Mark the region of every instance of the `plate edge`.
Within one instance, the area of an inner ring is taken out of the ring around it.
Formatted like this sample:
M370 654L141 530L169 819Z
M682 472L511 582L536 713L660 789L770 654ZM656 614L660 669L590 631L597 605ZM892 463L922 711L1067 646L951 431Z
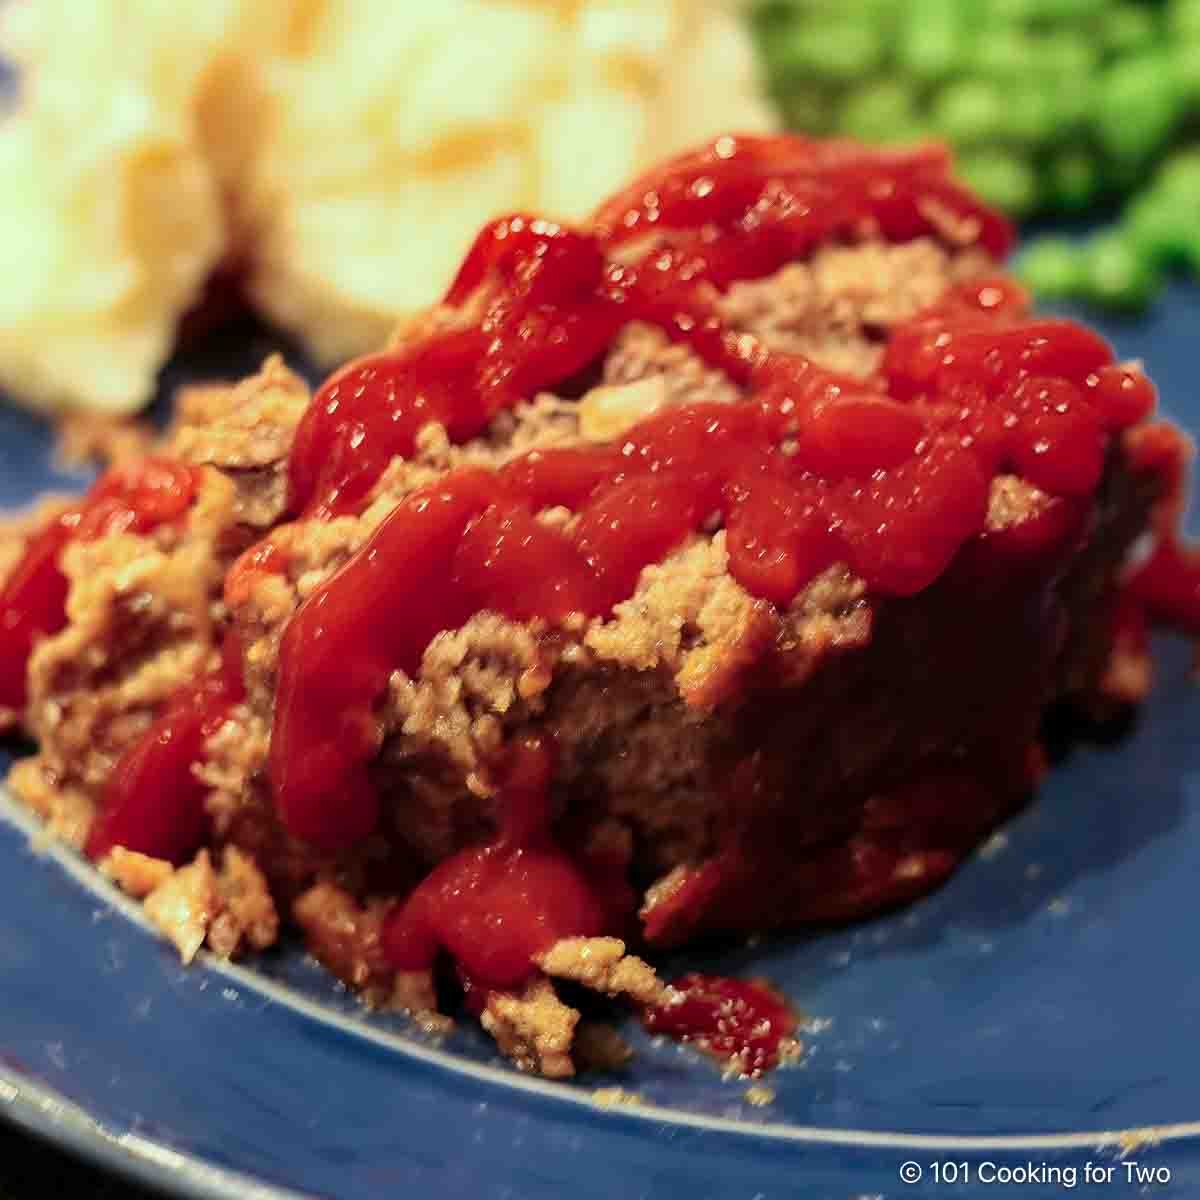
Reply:
M450 1071L485 1084L536 1095L616 1121L678 1125L750 1139L759 1138L772 1142L872 1149L965 1152L1089 1149L1101 1152L1130 1145L1160 1144L1188 1139L1200 1140L1200 1120L1116 1129L1048 1133L975 1135L910 1133L901 1131L844 1129L816 1126L795 1126L769 1122L748 1126L740 1121L645 1104L629 1104L613 1109L601 1108L589 1097L549 1081L510 1074L501 1067L462 1061L452 1054L418 1044L331 1010L252 970L201 951L192 967L230 979L303 1017L427 1065ZM70 847L48 833L35 816L17 802L0 779L0 820L26 837L31 858L49 859L91 895L118 911L145 935L160 937L137 903L106 880ZM303 1196L285 1191L265 1194L268 1198ZM101 1128L82 1109L78 1110L86 1123ZM147 1140L157 1153L176 1153ZM244 1193L211 1193L220 1200ZM6 1071L0 1066L0 1103ZM194 1159L202 1169L221 1170Z
M186 1152L177 1151L132 1132L117 1136L87 1114L85 1110L47 1086L0 1065L0 1119L23 1132L39 1138L57 1148L73 1153L92 1165L113 1171L125 1179L196 1200L309 1200L315 1193L302 1193L262 1182L250 1175L216 1166Z

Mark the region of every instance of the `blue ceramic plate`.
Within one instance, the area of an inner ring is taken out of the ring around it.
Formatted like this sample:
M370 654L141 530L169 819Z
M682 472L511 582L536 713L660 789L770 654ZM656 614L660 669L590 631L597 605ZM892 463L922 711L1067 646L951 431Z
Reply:
M1155 1195L1200 1195L1200 975L1195 968L1196 879L1200 878L1200 704L1185 644L1165 638L1157 646L1159 686L1132 733L1111 747L1077 747L1030 808L990 841L945 888L906 911L840 933L775 940L710 956L704 964L727 973L752 968L777 981L808 1015L804 1061L769 1078L775 1100L762 1108L695 1053L629 1031L638 1055L626 1074L557 1085L523 1078L498 1061L488 1040L468 1028L434 1044L394 1017L368 1017L296 948L279 950L249 970L206 961L185 970L125 901L62 848L31 846L32 823L0 798L0 1113L109 1164L184 1195L231 1197L315 1194L367 1200L387 1196L557 1200L561 1197L707 1198L931 1194L939 1181L990 1195L1011 1170L1034 1172L1021 1195L1059 1195L1070 1180L1131 1190L1150 1181ZM1193 394L1200 295L1180 288L1145 322L1106 328L1122 354L1148 360L1170 416L1200 431L1200 399ZM52 467L50 433L32 418L0 409L0 507L22 504L44 489L85 483ZM234 330L203 365L237 375L268 349L259 336ZM638 1094L639 1105L603 1106L595 1093L606 1086ZM196 373L197 363L179 363L166 382ZM902 1165L923 1182L904 1188Z

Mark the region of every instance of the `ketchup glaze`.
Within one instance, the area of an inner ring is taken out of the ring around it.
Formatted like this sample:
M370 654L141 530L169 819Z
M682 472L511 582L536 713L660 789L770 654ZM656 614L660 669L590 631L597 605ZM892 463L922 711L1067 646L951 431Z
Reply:
M689 972L673 982L663 1003L645 1009L641 1017L646 1030L692 1044L723 1061L741 1077L755 1078L778 1064L783 1041L794 1034L797 1020L785 1001L769 987L759 982Z
M456 440L478 434L497 411L574 376L598 357L628 320L651 321L745 387L745 403L694 403L651 415L611 445L528 453L496 471L462 468L405 497L344 569L317 589L288 624L282 644L269 766L278 810L291 833L331 850L352 844L376 827L378 801L365 769L379 742L372 709L392 669L414 672L431 638L485 608L555 626L572 614L600 617L633 592L640 572L718 514L727 531L731 573L753 594L785 606L821 569L843 561L879 595L913 596L938 579L962 547L983 530L992 478L1016 472L1057 498L1087 498L1099 480L1109 437L1147 414L1155 398L1148 380L1117 365L1104 341L1070 321L1024 319L1025 296L1004 279L964 285L891 335L880 376L866 382L827 371L801 355L779 353L723 323L717 291L734 280L764 276L832 238L871 234L899 239L956 228L999 255L1010 243L1008 227L950 179L941 149L889 152L797 139L724 138L637 181L580 230L518 215L496 221L482 232L448 292L446 321L401 349L365 358L338 373L317 393L299 431L290 467L291 507L316 519L360 507L392 455L410 453L419 427L438 419ZM563 504L579 514L570 535L541 524L536 513Z
M1151 423L1131 432L1127 441L1129 457L1142 469L1156 473L1164 482L1164 492L1156 506L1152 519L1154 543L1150 556L1132 572L1125 585L1124 617L1130 626L1144 625L1147 621L1175 628L1200 637L1200 552L1182 542L1179 531L1187 497L1187 480L1193 454L1191 443L1178 429L1164 423Z
M382 937L383 954L400 970L412 971L431 968L442 951L450 954L473 988L502 989L518 985L533 972L533 958L566 936L596 936L606 929L604 905L577 862L556 843L550 832L549 786L553 768L553 748L546 739L530 738L518 741L510 750L498 793L499 831L494 841L481 847L465 849L442 861L386 919Z
M132 463L117 465L105 473L79 503L55 517L31 539L22 558L0 590L0 707L21 711L26 704L27 662L36 640L59 632L66 625L67 580L60 567L61 554L71 540L87 541L118 532L146 533L182 517L195 497L199 478L196 469L166 458L152 457Z
M118 846L182 865L204 844L208 824L203 802L209 790L193 769L203 758L205 742L227 718L232 707L244 698L240 646L231 634L225 640L220 666L196 683L183 686L168 700L164 711L141 737L124 752L108 781L100 810L91 828L84 852L97 862Z

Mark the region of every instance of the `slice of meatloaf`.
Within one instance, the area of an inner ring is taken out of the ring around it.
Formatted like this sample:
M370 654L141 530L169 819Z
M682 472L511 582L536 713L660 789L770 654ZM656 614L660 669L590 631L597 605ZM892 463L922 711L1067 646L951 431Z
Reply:
M491 763L506 743L535 729L551 729L561 753L555 800L562 812L587 812L588 833L627 858L645 898L644 917L659 940L683 936L684 927L659 924L653 913L683 876L711 862L731 821L765 825L784 847L786 868L811 853L815 893L845 893L846 864L828 862L827 847L860 844L893 859L887 884L822 900L773 887L732 898L727 890L689 908L685 930L758 927L855 916L919 893L938 881L1005 812L964 792L961 813L940 814L936 826L869 836L876 793L933 765L947 771L999 728L1021 723L1023 743L1033 745L1042 706L1060 694L1088 709L1102 705L1108 641L1105 610L1128 545L1144 526L1158 483L1129 473L1118 446L1110 456L1093 527L1046 600L1062 610L1061 635L1050 651L1025 636L1024 580L1013 595L979 596L969 581L946 580L911 600L880 600L842 566L827 569L783 612L753 597L730 575L723 529L697 535L642 574L638 588L608 616L550 631L485 612L432 639L415 674L395 671L377 712L382 740L373 773L386 800L391 833L424 869L493 831ZM610 440L649 411L701 399L740 402L740 389L654 329L636 324L625 330L604 359L601 380L578 400L542 395L498 419L483 438L455 447L436 424L424 430L416 457L392 464L362 516L282 525L270 537L288 561L287 572L260 576L231 612L246 648L250 727L223 734L206 770L219 789L212 802L222 827L236 830L243 807L262 808L280 637L296 607L345 563L404 495L464 463L501 464L532 448ZM829 248L762 281L733 287L724 306L736 325L841 370L865 376L877 367L889 328L935 301L950 283L995 269L977 250L954 254L925 239L906 244ZM1015 526L1047 497L1013 476L994 482L988 525ZM755 812L730 795L729 765L751 745L758 748ZM1021 775L1005 802L1023 797L1032 777ZM571 513L544 512L546 523L570 523Z
M148 731L192 705L203 751L174 778L200 796L203 836L194 857L117 836L94 854L190 957L204 940L221 954L270 943L281 915L302 930L314 955L372 1002L429 1012L447 997L424 943L459 960L458 987L509 1056L548 1075L570 1074L578 1012L560 997L552 978L653 1006L665 993L637 950L698 936L857 918L934 887L1027 794L1042 770L1037 731L1046 706L1062 702L1093 714L1136 699L1146 672L1110 669L1122 564L1162 493L1162 476L1127 449L1127 433L1108 436L1098 483L1061 498L1008 465L983 484L978 526L920 586L878 585L912 576L901 545L874 575L834 556L785 599L752 589L736 559L746 540L715 507L641 569L628 592L592 613L520 617L504 603L462 610L442 591L447 614L409 663L388 662L365 714L348 710L333 678L324 721L332 745L361 744L361 776L334 776L327 804L351 812L367 788L379 809L356 835L336 842L301 831L284 806L272 756L285 705L288 634L373 554L406 505L552 452L623 453L647 422L678 413L744 412L763 403L755 363L772 354L825 369L875 403L897 336L966 284L979 287L998 270L983 218L953 216L943 192L922 229L857 220L776 269L704 291L726 345L751 349L727 364L660 318L617 321L601 348L551 390L529 389L464 433L450 418L425 420L352 505L295 503L297 447L313 409L341 403L327 386L316 398L276 360L236 387L196 389L183 396L163 449L193 470L194 494L183 514L151 526L94 522L60 554L67 598L61 626L34 642L20 720L39 747L11 773L12 788L62 835L94 852L98 817L130 798ZM531 942L521 970L478 976L479 947L460 953L433 905L433 892L491 896L495 862L524 863L513 907L494 922L497 956L512 925L532 914L558 937ZM401 356L433 337L488 328L479 294L465 283L443 306L398 333L390 353ZM523 537L579 537L581 504L537 504ZM548 745L546 811L540 814L533 787L512 763ZM18 526L0 546L0 571L19 572L31 531ZM408 609L370 609L377 632L415 620ZM803 427L772 447L775 465L805 450ZM547 889L572 911L565 925L534 909ZM348 424L340 429L351 449L374 433ZM940 485L936 473L914 485L913 504ZM887 476L887 466L862 471L863 490ZM1067 411L1046 401L1047 429ZM237 684L208 684L233 669Z

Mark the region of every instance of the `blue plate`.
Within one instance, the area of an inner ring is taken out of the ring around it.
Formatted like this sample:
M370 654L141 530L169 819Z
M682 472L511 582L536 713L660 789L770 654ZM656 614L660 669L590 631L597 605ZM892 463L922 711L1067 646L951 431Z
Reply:
M1114 746L1078 746L1028 809L988 843L945 888L905 911L843 932L775 940L674 964L762 972L782 986L808 1016L804 1060L769 1077L774 1102L756 1108L744 1082L726 1080L699 1055L628 1030L638 1055L626 1074L555 1085L525 1078L498 1061L488 1040L466 1028L435 1044L395 1017L367 1016L294 946L267 956L253 970L205 961L185 970L128 904L64 849L31 845L32 822L0 798L0 1113L120 1169L186 1196L234 1197L315 1194L367 1200L385 1196L551 1200L566 1197L712 1198L929 1194L940 1183L988 1195L1014 1171L1025 1196L1058 1195L1068 1184L1153 1185L1154 1195L1200 1195L1200 1052L1194 1035L1200 1002L1192 917L1200 868L1200 705L1185 644L1165 637L1156 647L1160 684L1133 731ZM1200 294L1178 288L1147 322L1105 328L1123 354L1147 359L1170 416L1200 431L1200 399L1193 394ZM52 467L50 434L34 418L0 409L0 507L22 504L44 489L85 483ZM205 364L178 363L168 383L215 363L229 375L247 369L268 348L259 335L235 331ZM606 1107L597 1089L620 1087L641 1101ZM905 1189L900 1170L924 1180Z

